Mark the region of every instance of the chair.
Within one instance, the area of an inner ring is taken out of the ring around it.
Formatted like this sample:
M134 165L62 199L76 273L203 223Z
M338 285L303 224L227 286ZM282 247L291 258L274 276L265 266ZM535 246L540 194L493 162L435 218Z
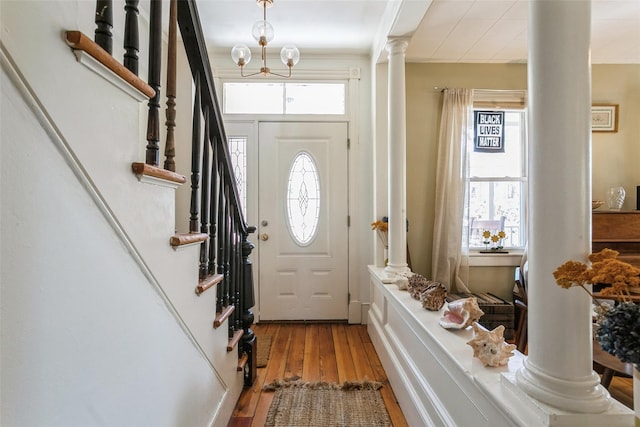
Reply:
M504 231L505 216L501 216L500 219L494 220L483 220L472 217L470 224L470 233L469 237L470 241L476 241L473 239L478 239L478 241L482 242L482 233L486 230L490 231L493 235L500 231Z
M527 294L524 275L520 267L516 267L515 274L515 286L513 294L514 314L514 319L516 327L515 334L515 343L518 351L524 354L526 353L528 338L527 329L528 321L527 323L528 307Z

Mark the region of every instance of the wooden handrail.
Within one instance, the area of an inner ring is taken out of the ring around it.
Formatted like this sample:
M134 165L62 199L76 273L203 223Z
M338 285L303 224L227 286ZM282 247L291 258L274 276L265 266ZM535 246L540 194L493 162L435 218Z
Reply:
M143 80L122 65L107 52L80 31L65 31L65 41L72 49L82 50L112 71L135 88L150 98L155 97L155 90Z
M202 233L184 233L182 234L178 234L171 236L170 241L170 246L176 247L183 246L196 243L200 243L205 241L210 237L206 234Z
M183 184L186 183L186 176L164 169L152 166L144 163L138 162L133 162L132 165L132 171L137 175L144 175L166 180L172 182L179 184Z
M215 91L214 81L208 54L200 20L195 0L178 1L178 23L191 71L193 76L199 76L201 88L201 104L209 109L210 119L213 125L209 127L211 134L209 139L225 146L225 150L218 150L224 165L224 170L220 171L228 181L231 193L230 200L234 208L232 213L238 222L241 234L249 234L247 225L242 212L239 194L234 177L232 165L227 146L227 139L223 124L222 115Z

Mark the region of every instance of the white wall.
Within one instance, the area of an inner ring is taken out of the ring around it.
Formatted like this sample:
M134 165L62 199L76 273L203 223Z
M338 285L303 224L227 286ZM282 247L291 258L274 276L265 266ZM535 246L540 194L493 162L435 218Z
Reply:
M77 62L62 36L64 30L79 30L92 37L95 3L82 0L41 1L6 1L0 2L2 47L2 286L2 425L225 425L242 386L242 374L236 371L237 352L226 353L227 328L213 329L215 291L196 297L193 290L197 283L197 247L174 251L167 243L175 228L174 191L170 188L139 183L131 171L131 163L144 160L145 102L138 102ZM114 56L121 58L122 13L115 13ZM146 21L140 19L141 51L146 51ZM8 79L28 84L17 94ZM141 77L146 80L146 56L141 54ZM38 104L30 111L24 101Z
M210 364L184 332L163 299L142 272L49 138L2 73L2 121L2 254L2 416L0 424L8 426L167 425L208 425L224 392Z
M437 145L442 97L440 91L433 87L460 87L485 89L521 90L527 87L527 64L414 63L408 63L406 67L407 76L407 214L410 225L408 239L413 265L413 271L429 277L431 273L431 267ZM607 65L597 64L592 66L592 102L597 103L611 103L620 105L619 131L615 133L592 133L593 162L593 199L606 200L606 190L613 185L623 185L628 193L622 210L634 210L636 206L636 186L640 185L640 168L636 167L640 154L640 145L637 136L640 131L640 121L634 119L640 110L640 86L638 80L640 65ZM377 64L375 78L377 115L375 120L376 132L376 167L384 168L375 177L376 197L381 197L386 188L386 161L384 157L386 151L387 63ZM472 291L492 292L509 299L513 285L513 267L497 266L475 266L470 269L470 287ZM376 201L375 210L379 217L386 213L386 198Z

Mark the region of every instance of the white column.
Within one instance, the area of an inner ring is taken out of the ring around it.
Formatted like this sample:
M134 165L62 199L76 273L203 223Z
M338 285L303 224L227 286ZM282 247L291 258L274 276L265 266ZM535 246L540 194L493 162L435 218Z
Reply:
M395 39L390 38L386 46L388 53L388 182L389 196L388 200L389 224L389 260L385 271L392 273L399 273L408 271L406 253L406 123L405 80L405 53L408 43L406 39L400 38Z
M535 399L572 412L595 413L605 411L610 405L609 394L599 383L599 378L592 368L591 300L583 290L576 288L566 290L557 286L552 275L553 271L567 260L585 261L591 247L591 142L590 119L591 91L590 58L590 29L591 7L589 1L535 1L530 1L528 79L529 108L530 210L528 313L528 357L516 376L518 386Z

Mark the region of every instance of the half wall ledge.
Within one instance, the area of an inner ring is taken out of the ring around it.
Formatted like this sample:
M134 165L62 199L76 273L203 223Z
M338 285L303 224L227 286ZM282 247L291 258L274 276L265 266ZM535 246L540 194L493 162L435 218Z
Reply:
M555 426L634 426L634 412L612 398L609 410L598 414L585 414L573 413L549 406L532 398L519 388L515 381L515 374L522 366L525 356L517 351L506 366L496 368L483 366L479 360L472 357L472 348L465 343L473 337L471 329L458 331L446 330L437 324L443 312L432 312L424 309L419 301L412 299L408 292L399 290L395 284L382 284L387 275L381 267L369 266L371 291L371 304L368 317L368 332L383 365L395 394L409 425L465 427L470 426Z

